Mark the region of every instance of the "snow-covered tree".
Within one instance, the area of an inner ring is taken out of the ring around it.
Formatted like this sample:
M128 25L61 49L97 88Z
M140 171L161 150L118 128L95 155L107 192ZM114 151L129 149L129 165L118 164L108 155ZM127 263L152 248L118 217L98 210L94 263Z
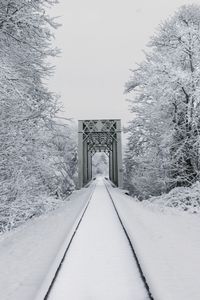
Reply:
M59 108L58 98L48 90L45 83L52 71L47 59L56 55L58 51L52 47L52 30L58 27L55 21L46 14L46 10L57 2L56 0L2 0L0 6L0 130L0 204L1 214L0 227L7 230L20 221L41 213L54 205L53 200L43 200L47 196L58 196L62 190L61 194L65 194L70 191L73 185L70 175L64 172L60 166L64 158L55 141L55 137L63 133L56 124L54 118ZM59 187L66 182L65 191ZM68 148L69 151L75 151Z
M125 89L129 92L134 90L134 98L132 102L132 110L134 117L129 128L129 139L125 163L126 174L125 176L135 193L147 197L152 194L158 194L177 186L190 185L199 178L199 137L200 121L199 117L200 109L199 105L200 91L200 6L196 5L188 5L180 8L175 15L160 25L157 32L151 39L149 43L150 50L146 55L145 61L138 65L137 69L133 71L133 76L127 84Z
M77 169L77 137L75 134L77 131L77 129L73 123L69 121L68 123L61 123L56 125L54 129L55 129L55 133L52 137L52 142L54 150L50 153L54 153L53 163L52 165L55 171L55 176L56 180L54 188L54 193L59 197L64 197L70 193L74 188L77 183L77 176L78 178Z
M103 152L96 152L92 159L92 166L93 176L101 175L106 176L108 175L108 159L107 155Z

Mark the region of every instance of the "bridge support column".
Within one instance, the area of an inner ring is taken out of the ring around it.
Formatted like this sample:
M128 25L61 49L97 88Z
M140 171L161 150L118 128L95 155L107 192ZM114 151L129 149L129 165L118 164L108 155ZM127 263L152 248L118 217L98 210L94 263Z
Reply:
M121 120L118 120L116 126L117 124L117 174L117 184L119 188L122 188L123 186L123 174L122 157L122 149L121 132Z
M115 183L114 184L118 185L118 177L117 162L117 147L115 139L113 142L112 149L112 156L113 160L112 158L113 174L113 180L111 180Z
M88 146L86 141L84 141L83 144L83 185L87 184L88 180Z
M113 180L113 163L112 152L110 149L109 154L109 178L112 182Z
M83 185L83 123L84 122L80 121L78 123L78 188L81 189Z
M92 155L90 151L88 151L88 175L87 176L89 182L92 178Z

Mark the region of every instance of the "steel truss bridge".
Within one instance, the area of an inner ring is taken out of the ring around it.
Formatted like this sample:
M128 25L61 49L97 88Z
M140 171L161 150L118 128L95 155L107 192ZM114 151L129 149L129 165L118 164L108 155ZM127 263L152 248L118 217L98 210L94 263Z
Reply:
M103 119L101 120L79 120L78 129L78 161L79 183L79 188L81 188L89 182L92 178L92 159L93 155L97 152L105 152L109 159L109 179L120 188L123 184L122 163L122 157L121 134L121 120L117 119Z

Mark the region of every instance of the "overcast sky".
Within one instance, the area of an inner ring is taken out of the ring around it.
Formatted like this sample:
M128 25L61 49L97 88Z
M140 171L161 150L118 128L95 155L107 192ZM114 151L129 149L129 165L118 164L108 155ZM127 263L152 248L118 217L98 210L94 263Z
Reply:
M125 82L129 79L130 73L129 69L136 67L135 63L140 62L143 58L143 51L150 37L155 31L159 23L169 17L179 6L193 2L186 0L115 0L60 0L60 4L51 11L51 15L57 15L61 16L59 21L63 26L56 31L56 44L62 51L61 57L55 61L56 67L55 75L51 81L51 89L60 94L65 110L64 116L79 119L114 118L121 118L124 124L132 117L128 111L128 104L125 100L128 96L123 94Z

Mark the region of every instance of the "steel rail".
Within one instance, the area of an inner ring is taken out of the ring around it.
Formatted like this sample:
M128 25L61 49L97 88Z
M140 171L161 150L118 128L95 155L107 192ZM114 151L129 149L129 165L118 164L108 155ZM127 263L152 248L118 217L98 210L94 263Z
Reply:
M112 196L107 185L108 184L104 182L105 186L110 198L120 223L122 227L128 242L131 249L131 251L135 260L140 276L148 295L150 300L154 300L154 299L150 290L150 288L148 284L145 276L140 263L133 245L126 229L124 225L117 209Z
M68 252L74 238L79 227L86 212L90 203L90 201L93 195L95 188L95 186L89 197L89 199L85 208L81 215L76 227L73 233L67 246L63 256L60 262L53 278L45 295L43 299L43 300L47 300L53 287L60 270Z
M154 300L154 299L151 293L150 288L143 272L138 258L136 254L136 252L126 229L123 223L115 204L112 196L107 185L108 184L104 182L107 191L110 198L115 211L123 230L126 237L135 261L142 281L147 292L148 296L150 300ZM90 196L87 204L83 212L75 229L69 242L62 258L59 264L52 281L51 282L47 291L43 299L47 300L59 274L59 272L65 259L69 249L71 245L79 227L87 210L94 192L95 188L94 187L93 191Z

